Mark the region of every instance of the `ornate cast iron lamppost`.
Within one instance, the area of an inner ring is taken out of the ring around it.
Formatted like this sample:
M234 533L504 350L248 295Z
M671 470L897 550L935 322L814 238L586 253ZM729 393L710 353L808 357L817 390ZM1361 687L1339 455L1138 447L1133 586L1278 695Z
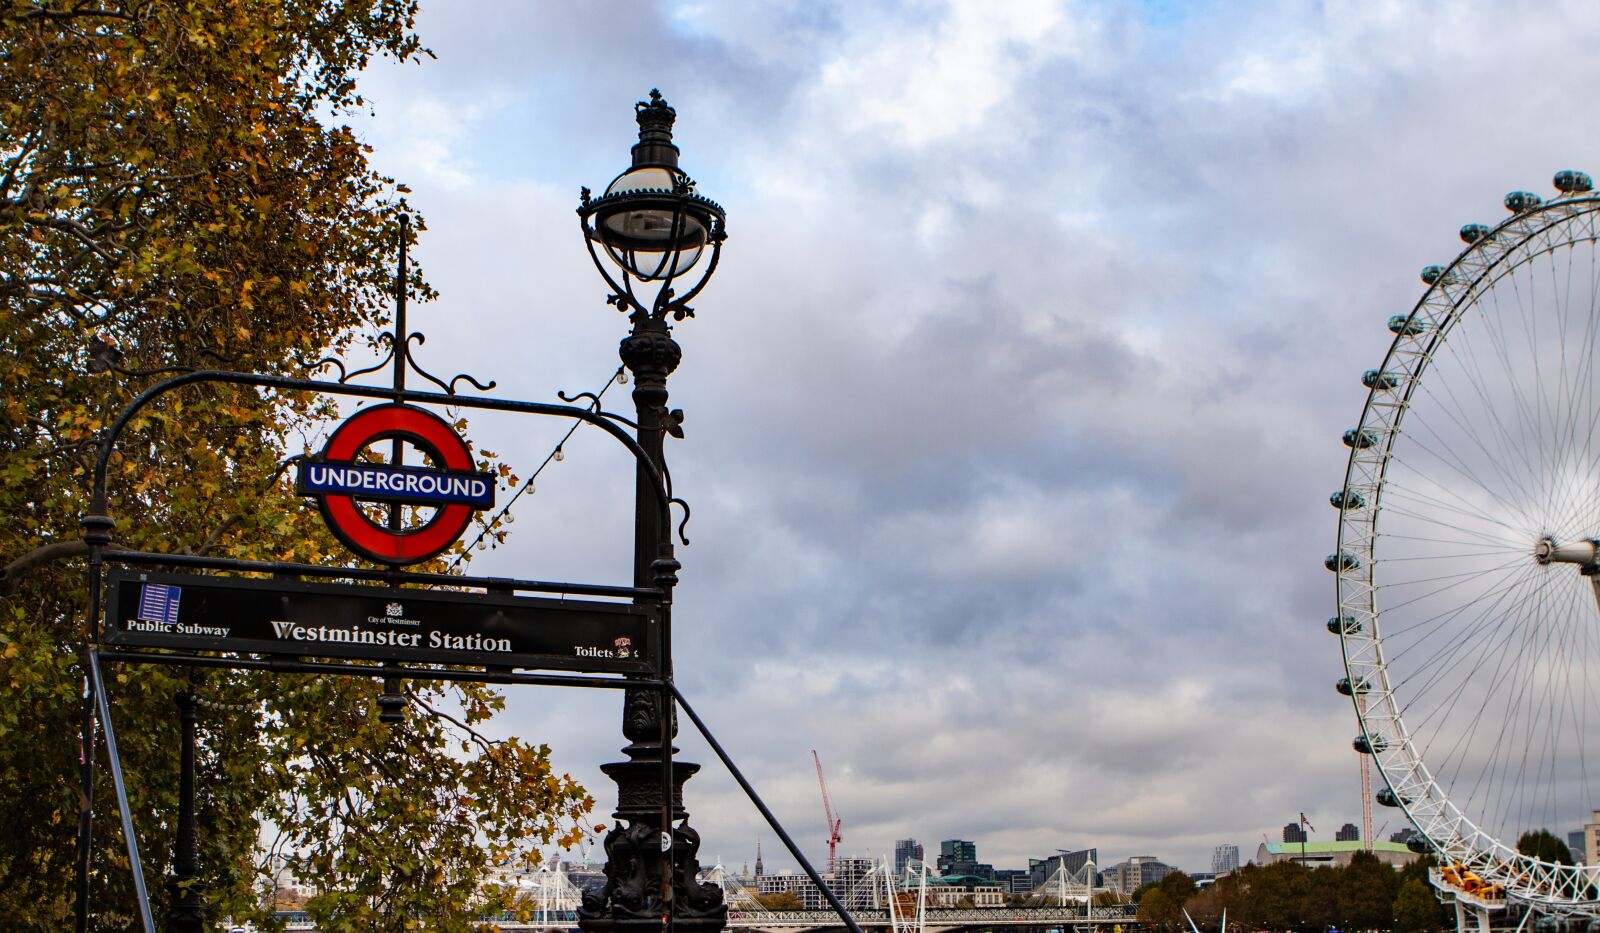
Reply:
M663 455L664 434L681 437L682 412L667 410L667 379L680 362L681 349L671 336L668 318L680 322L694 313L688 303L702 290L715 270L725 236L725 213L719 205L695 193L693 181L678 167L679 149L671 142L675 111L656 90L635 106L640 140L632 149L632 164L597 198L585 187L578 212L590 256L611 290L608 302L629 315L631 329L618 351L633 380L639 444L662 475L668 475ZM676 713L668 688L640 686L626 690L623 715L626 760L601 767L618 785L617 825L606 836L606 883L584 894L578 925L589 933L619 933L677 927L707 933L725 928L727 911L719 886L697 882L699 836L688 826L681 786L700 766L673 761ZM636 486L634 586L659 588L668 595L677 581L670 527L663 520L650 476L641 465ZM662 606L661 643L664 682L672 681L670 598Z

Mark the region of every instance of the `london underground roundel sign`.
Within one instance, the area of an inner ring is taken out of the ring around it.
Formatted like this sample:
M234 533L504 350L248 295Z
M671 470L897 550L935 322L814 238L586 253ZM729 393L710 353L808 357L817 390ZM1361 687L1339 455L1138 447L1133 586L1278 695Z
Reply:
M301 464L297 485L300 493L318 498L326 522L337 537L354 552L375 561L398 565L417 563L438 555L459 539L477 511L494 506L494 476L475 471L472 456L463 438L441 417L413 405L381 404L355 413L334 431L318 458ZM362 451L382 441L403 440L426 454L434 466L411 467L357 460ZM434 507L433 516L412 527L393 528L370 515L361 506L362 501Z

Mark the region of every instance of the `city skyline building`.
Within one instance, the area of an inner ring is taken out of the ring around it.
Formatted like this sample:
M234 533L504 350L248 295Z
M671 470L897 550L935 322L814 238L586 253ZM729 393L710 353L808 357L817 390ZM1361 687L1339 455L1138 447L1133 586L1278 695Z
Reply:
M1354 823L1347 822L1341 826L1335 835L1335 841L1360 841L1360 831Z
M940 854L937 859L936 868L941 876L955 876L962 875L982 877L993 880L994 876L993 865L977 862L976 843L969 840L951 839L942 841L940 845Z
M1152 856L1134 856L1109 868L1102 872L1103 886L1125 896L1130 896L1137 890L1145 885L1157 883L1177 869Z
M1028 869L996 869L994 873L994 882L1007 894L1027 894L1034 889L1031 873Z
M1095 863L1097 878L1100 872L1098 849L1094 847L1077 850L1062 850L1055 854L1042 859L1029 859L1029 871L1031 887L1035 889L1044 886L1057 871L1064 869L1069 876L1075 876L1089 863Z
M1282 832L1282 841L1285 843L1298 843L1307 841L1307 835L1303 826L1297 822L1292 822L1284 825Z
M1591 865L1600 863L1600 809L1592 812L1592 820L1583 827L1583 836L1582 859L1583 863ZM1575 859L1579 857L1577 852L1573 852Z
M920 862L924 861L924 848L916 838L907 838L896 841L894 851L894 870L897 875L903 873L908 863L912 861Z
M1224 844L1214 847L1211 863L1211 873L1215 876L1221 876L1239 869L1240 865L1240 850L1238 845L1232 844Z

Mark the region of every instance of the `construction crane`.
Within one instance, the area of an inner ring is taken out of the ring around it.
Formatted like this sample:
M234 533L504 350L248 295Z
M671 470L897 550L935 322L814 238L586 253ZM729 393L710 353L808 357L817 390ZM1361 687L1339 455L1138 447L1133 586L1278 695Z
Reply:
M1362 836L1365 850L1371 852L1373 848L1373 813L1372 808L1371 755L1358 753L1360 772L1360 789L1362 804ZM1356 691L1354 695L1359 713L1358 720L1365 729L1367 707L1365 691Z
M837 846L842 840L842 818L835 815L828 793L821 763L817 751L812 749L828 830L828 869L832 873L835 869Z

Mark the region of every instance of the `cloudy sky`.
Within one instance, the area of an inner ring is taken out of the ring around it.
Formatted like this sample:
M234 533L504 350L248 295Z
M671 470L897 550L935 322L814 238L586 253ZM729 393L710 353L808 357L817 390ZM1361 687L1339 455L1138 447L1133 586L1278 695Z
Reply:
M1221 2L645 2L433 2L418 24L437 61L372 69L363 86L376 112L357 127L429 222L418 254L441 300L413 311L430 368L499 379L498 395L537 399L604 386L626 327L587 261L573 211L581 184L600 189L628 164L633 102L658 86L676 109L684 166L730 213L721 271L676 334L685 357L670 386L688 435L667 450L678 490L693 506L676 615L677 673L687 694L813 860L826 859L824 824L810 750L820 752L850 855L883 855L898 838L976 840L981 860L1013 868L1062 848L1099 846L1103 864L1141 853L1205 871L1215 844L1238 843L1246 856L1303 810L1324 838L1361 814L1352 711L1331 685L1341 674L1325 556L1337 530L1326 497L1344 475L1340 435L1361 413L1360 372L1379 363L1390 339L1383 322L1417 301L1421 267L1453 258L1461 223L1499 221L1507 190L1544 191L1558 168L1595 169L1596 20L1588 3ZM476 572L625 583L633 506L628 466L599 435L579 433L517 509L512 542L478 557ZM521 687L500 730L546 741L609 811L615 792L595 768L622 744L616 694ZM752 862L758 837L770 867L793 864L696 736L683 735L684 757L707 764L687 790L705 861ZM487 421L473 435L528 475L565 428Z

